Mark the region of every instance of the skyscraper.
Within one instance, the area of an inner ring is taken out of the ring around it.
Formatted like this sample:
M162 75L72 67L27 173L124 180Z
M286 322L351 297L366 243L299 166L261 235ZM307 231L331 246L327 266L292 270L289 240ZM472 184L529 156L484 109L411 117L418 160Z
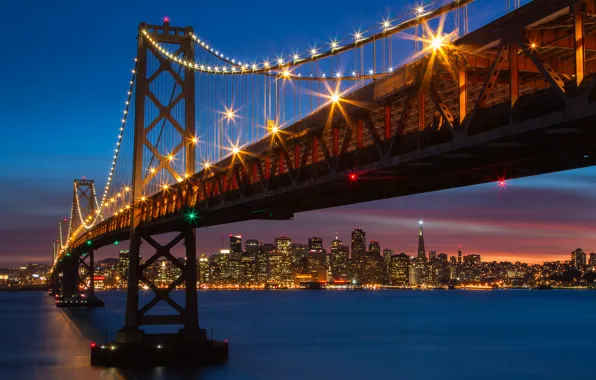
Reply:
M237 257L239 258L242 252L242 236L240 235L231 235L229 236L230 242L230 246L229 246L231 257L231 258L235 258Z
M369 244L369 253L376 255L380 255L381 251L380 248L380 244L378 241L372 240L371 240Z
M311 250L323 250L323 242L322 238L317 237L313 237L308 239L308 249Z
M429 259L430 261L435 260L436 260L437 256L437 254L435 250L430 250L429 253Z
M352 237L351 246L352 256L361 256L365 254L366 248L366 233L361 229L354 229L352 232Z
M457 262L458 264L462 264L462 254L461 245L458 245L458 255Z
M408 268L410 264L410 258L403 252L397 255L392 255L390 261L390 284L397 286L408 286L409 277Z
M247 239L245 243L245 249L247 253L251 254L256 256L257 251L258 253L259 245L258 240L254 239Z
M266 283L269 279L270 273L270 255L274 254L275 248L273 244L267 243L269 244L261 244L259 247L256 258L256 279L257 283L262 284Z
M294 273L302 273L305 265L305 260L308 260L308 246L304 244L296 243L291 244L292 262L292 269Z
M365 232L361 229L355 229L352 231L351 248L351 270L352 278L357 281L362 281L364 276L364 264L366 252L366 236Z
M283 283L288 284L292 282L292 276L291 267L292 263L291 250L291 238L282 236L275 239L275 269L274 264L273 257L270 257L271 273L271 280L274 280L278 283Z
M426 261L426 255L424 242L423 229L423 222L421 219L419 222L419 233L418 246L418 250L417 257L423 259L423 261Z
M126 287L126 280L128 279L129 263L129 251L127 250L121 250L119 253L119 259L117 265L117 271L118 275L120 278L120 284L122 284Z
M210 268L209 261L205 254L201 254L200 258L197 261L198 277L197 275L198 283L199 285L208 284L210 280Z
M592 266L596 266L596 253L593 252L591 253L590 254L589 264Z
M582 269L586 264L586 255L582 249L581 248L577 248L577 249L571 252L571 262L574 268L578 269Z
M341 240L337 238L332 241L331 248L331 266L332 278L335 280L349 280L349 247L343 245Z

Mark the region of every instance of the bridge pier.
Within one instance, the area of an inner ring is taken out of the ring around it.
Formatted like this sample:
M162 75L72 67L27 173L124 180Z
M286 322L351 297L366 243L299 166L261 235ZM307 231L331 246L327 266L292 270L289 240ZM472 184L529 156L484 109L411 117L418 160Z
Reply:
M149 230L141 226L136 228L132 234L129 253L129 269L125 325L116 335L116 341L104 346L91 347L91 364L103 366L151 366L184 364L189 365L207 364L225 361L228 356L228 342L216 342L208 339L205 329L199 328L198 315L196 261L196 241L194 229L190 224L172 230ZM165 288L159 287L143 273L160 259L166 259L179 270L179 276ZM141 327L147 325L172 326L181 326L177 333L163 334L146 334ZM139 306L139 284L147 285L155 296L143 306ZM183 306L171 297L171 292L184 283L184 301ZM179 242L183 242L185 254L184 263L172 255L171 251ZM140 264L140 253L143 242L155 250L144 263ZM155 234L174 233L176 235L163 246L154 239ZM151 312L160 301L164 301L175 313Z
M82 307L85 308L104 307L104 301L98 299L95 294L94 283L94 253L92 249L79 255L70 254L66 257L63 266L61 295L57 298L56 307L64 307L69 308L74 307L78 308ZM85 292L81 294L80 289L81 285L86 288ZM81 276L81 268L85 268L85 273ZM85 282L88 278L89 283Z

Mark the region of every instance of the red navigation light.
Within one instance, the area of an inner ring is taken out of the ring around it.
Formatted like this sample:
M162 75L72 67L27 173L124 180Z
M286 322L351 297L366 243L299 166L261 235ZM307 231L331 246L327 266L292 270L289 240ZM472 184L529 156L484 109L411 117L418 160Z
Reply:
M169 17L167 16L166 15L163 19L164 24L165 23L169 23L170 21Z
M498 185L500 189L506 189L507 185L505 178L499 178L498 181Z
M349 177L350 182L352 182L356 181L357 177L355 173L351 173L350 172Z
M224 343L228 343L228 342L227 338L225 341L224 339Z
M91 348L94 348L96 346L95 342L91 342L91 346L90 344Z

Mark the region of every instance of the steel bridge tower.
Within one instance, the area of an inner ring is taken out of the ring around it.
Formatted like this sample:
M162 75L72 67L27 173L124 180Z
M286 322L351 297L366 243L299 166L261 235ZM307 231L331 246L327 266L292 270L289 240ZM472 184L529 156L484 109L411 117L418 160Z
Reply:
M195 138L195 72L187 67L173 68L171 62L153 49L146 36L174 48L174 56L191 61L194 56L194 48L191 36L193 32L192 28L171 27L167 19L163 25L148 25L143 23L139 25L136 86L132 191L134 202L144 199L146 187L161 172L177 181L195 172L195 146L187 143ZM125 324L123 329L117 333L117 342L122 343L143 343L150 339L139 327L143 325L183 325L180 333L186 337L206 339L205 331L199 329L198 322L196 259L196 241L193 227L183 223L165 223L159 226L146 227L140 224L141 207L137 202L132 214L129 258L130 256ZM184 158L184 172L180 172L171 163L167 152L160 151L159 144L149 139L149 131L168 121L180 139L178 145L170 148ZM160 289L142 273L160 258L164 258L177 267L182 274L166 289ZM165 77L173 82L173 89L168 104L162 104L153 84ZM148 286L154 293L154 298L143 306L139 307L139 282ZM148 313L160 301L167 303L178 314L157 315ZM185 300L183 307L170 297L170 292L183 283L185 284ZM185 263L180 263L169 251L182 240L185 248ZM152 236L171 232L176 236L165 245L159 244ZM143 240L153 250L142 265L139 260ZM148 158L152 159L152 171L145 166ZM151 65L154 70L150 71L149 60L157 63L157 68ZM147 112L151 107L159 112Z

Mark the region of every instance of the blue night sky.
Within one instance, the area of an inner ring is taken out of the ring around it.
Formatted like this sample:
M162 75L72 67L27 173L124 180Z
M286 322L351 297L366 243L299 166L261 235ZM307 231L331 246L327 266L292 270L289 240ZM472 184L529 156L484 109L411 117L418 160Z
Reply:
M57 238L58 220L68 216L71 202L72 180L84 176L95 179L102 189L109 168L136 48L137 26L142 21L157 23L166 15L177 25L192 25L197 34L228 54L247 59L261 59L307 47L314 42L328 42L330 37L349 35L357 29L379 24L382 19L413 8L415 1L368 0L273 2L269 3L231 0L225 2L132 0L84 1L9 0L1 2L3 46L0 62L0 101L2 138L0 182L0 266L9 266L31 261L51 262L51 241ZM480 253L484 258L535 261L568 259L571 250L580 247L589 252L596 249L595 169L580 170L511 181L506 191L500 191L496 184L491 184L300 214L292 222L253 222L209 228L197 232L199 251L209 253L219 248L220 237L232 233L272 242L274 237L283 234L291 236L295 242L306 243L308 236L319 235L328 246L336 233L349 245L351 229L359 227L366 230L368 239L379 240L382 248L415 252L417 240L417 220L424 217L427 248L453 255L461 243L465 253ZM505 0L480 0L470 12L475 14L469 28L504 13ZM405 40L399 42L405 51L411 51L413 42Z

